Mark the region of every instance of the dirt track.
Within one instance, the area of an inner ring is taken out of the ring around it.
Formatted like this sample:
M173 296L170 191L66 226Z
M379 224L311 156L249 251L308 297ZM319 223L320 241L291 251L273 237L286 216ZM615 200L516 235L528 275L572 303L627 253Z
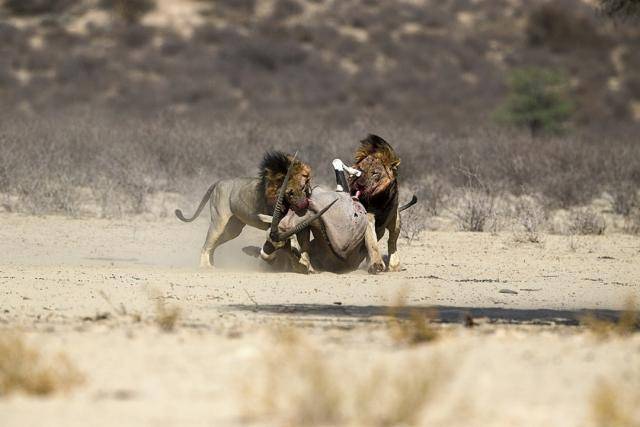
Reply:
M415 354L440 358L448 377L429 400L420 422L440 425L541 425L562 419L562 425L585 425L590 413L590 397L601 378L621 386L640 383L640 336L599 341L575 325L586 309L597 309L600 315L616 317L630 296L640 297L640 239L623 235L577 237L572 246L567 236L546 236L543 244L516 244L511 234L426 233L420 242L401 246L404 272L369 276L363 269L347 275L321 274L309 276L264 272L260 263L239 252L242 245L260 243L263 233L248 229L239 240L221 248L216 271L197 269L199 249L207 227L206 220L182 225L172 219L119 221L29 217L4 214L0 218L0 327L24 330L29 342L49 352L64 351L85 375L86 383L69 394L43 399L15 395L0 401L0 425L226 425L246 422L237 387L255 374L245 370L257 366L271 350L268 331L279 325L293 325L329 359L359 368L362 362ZM440 340L410 348L393 340L389 331L389 315L393 312L402 316L425 306L438 306ZM154 322L158 294L182 310L174 333L162 333ZM479 327L468 330L459 325L467 313L475 318ZM279 424L271 418L258 418L257 423Z

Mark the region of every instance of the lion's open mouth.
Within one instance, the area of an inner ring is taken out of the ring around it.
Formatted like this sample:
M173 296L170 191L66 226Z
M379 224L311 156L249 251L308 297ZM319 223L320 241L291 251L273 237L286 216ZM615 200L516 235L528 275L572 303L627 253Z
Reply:
M352 197L356 199L360 199L362 197L366 198L370 197L375 194L377 189L378 185L375 185L371 187L357 183L353 187L351 193Z

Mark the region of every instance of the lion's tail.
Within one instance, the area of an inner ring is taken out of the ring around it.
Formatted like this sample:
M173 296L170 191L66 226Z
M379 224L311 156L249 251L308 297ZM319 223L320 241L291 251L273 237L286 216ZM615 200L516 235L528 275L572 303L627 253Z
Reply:
M399 207L398 211L401 212L409 208L415 204L416 204L418 200L416 196L417 195L413 195L411 199L408 203L404 205Z
M208 189L204 195L194 215L190 218L186 218L183 213L180 209L175 209L175 214L178 219L184 222L191 222L195 220L199 215L210 198L212 193L216 187L217 183L213 183Z

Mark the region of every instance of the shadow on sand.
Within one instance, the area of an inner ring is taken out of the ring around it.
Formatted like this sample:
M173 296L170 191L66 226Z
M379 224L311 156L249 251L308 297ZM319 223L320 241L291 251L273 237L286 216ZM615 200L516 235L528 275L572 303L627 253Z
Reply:
M370 306L311 304L285 304L279 305L238 304L225 306L229 310L303 317L308 316L334 318L348 318L356 320L364 320L373 318L394 316L401 317L409 317L417 312L429 316L435 321L445 323L465 323L471 319L486 319L491 323L522 324L553 325L579 325L581 319L588 315L607 320L617 321L623 312L615 310L586 310L523 309L440 306Z

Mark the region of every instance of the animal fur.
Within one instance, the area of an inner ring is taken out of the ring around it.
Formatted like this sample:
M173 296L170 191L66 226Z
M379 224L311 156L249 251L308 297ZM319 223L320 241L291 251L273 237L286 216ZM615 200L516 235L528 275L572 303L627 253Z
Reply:
M401 161L391 146L382 138L374 134L370 134L360 142L360 146L355 153L355 157L356 165L367 157L372 156L376 158L389 167L397 169Z
M366 242L369 254L369 269L371 273L384 270L385 266L377 242L383 237L385 230L389 231L388 247L389 261L389 269L397 272L400 268L399 258L397 254L397 241L400 231L399 198L397 176L401 160L390 145L380 136L369 134L361 143L355 154L355 163L354 167L362 172L361 176L353 178L350 184L352 195L358 195L367 212L369 220L369 226L366 236Z
M273 215L277 190L282 184L292 157L284 153L275 151L266 153L262 161L258 177L244 177L222 180L210 186L201 201L194 215L187 219L179 209L174 212L182 222L190 222L196 219L209 201L210 206L211 220L208 232L201 253L201 265L208 267L213 266L214 251L220 245L239 236L246 224L266 231L268 227L260 218L260 214ZM297 211L306 209L311 188L310 183L311 168L302 161L296 160L285 193L285 207ZM301 263L305 263L307 259L306 239L301 236ZM303 268L311 268L309 264L303 264Z
M272 214L276 199L278 190L282 184L293 157L280 151L268 151L264 156L261 162L259 175L260 181L260 190L264 195L265 201L270 210L269 214ZM291 181L295 184L309 187L305 190L310 194L310 183L311 169L309 165L297 159L293 162Z

